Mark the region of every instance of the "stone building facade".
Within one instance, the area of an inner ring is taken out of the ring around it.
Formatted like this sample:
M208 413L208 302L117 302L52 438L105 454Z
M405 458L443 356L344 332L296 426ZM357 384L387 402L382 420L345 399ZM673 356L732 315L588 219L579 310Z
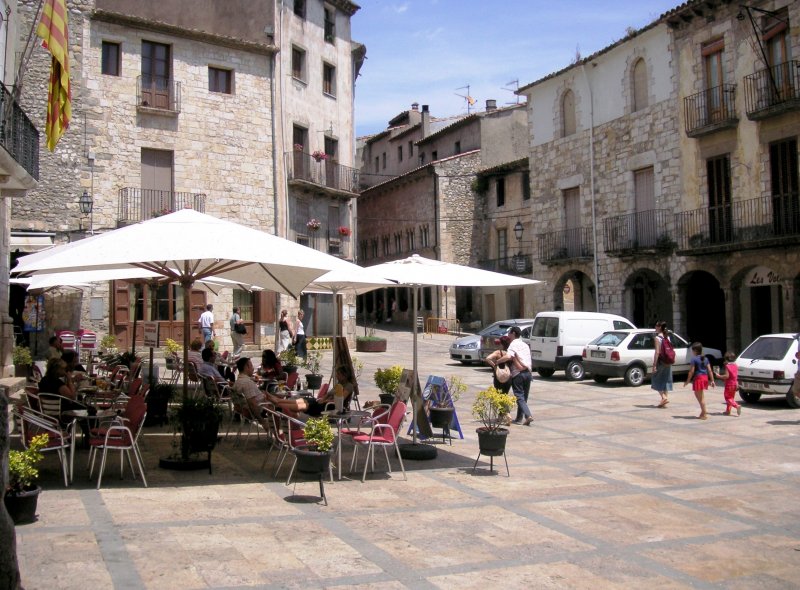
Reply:
M366 140L362 152L362 180L370 186L362 191L359 201L359 261L368 266L416 254L435 259L471 266L487 266L487 251L492 221L487 213L486 196L476 182L476 174L486 168L484 160L485 146L502 145L500 149L488 151L490 163L496 163L497 158L511 157L508 145L517 146L517 160L527 137L524 107L496 109L492 100L486 111L452 119L431 119L427 105L420 111L414 106L391 121L388 130ZM451 329L457 320L463 323L481 322L486 316L507 315L510 302L518 301L520 297L505 297L505 289L496 299L493 290L466 288L425 288L421 297L420 314L427 318L442 318ZM412 322L409 311L411 299L408 289L390 288L362 296L359 301L359 309L375 316L378 309L386 309L391 299L396 299L400 316L395 321Z
M0 344L0 377L13 376L12 353L17 334L21 329L23 308L11 307L9 297L10 252L13 246L10 236L12 210L15 202L24 202L37 185L39 177L39 133L32 119L33 114L17 101L13 93L16 74L16 57L22 46L18 45L17 38L22 25L16 0L0 0L0 13L3 21L0 27L0 45L3 49L3 56L0 60L0 91L2 98L2 126L3 132L0 136L0 254Z
M737 17L739 6L715 6L699 1L689 2L598 53L520 89L527 98L531 133L530 176L533 277L548 280L548 288L541 290L541 308L564 308L568 292L575 309L618 312L644 327L664 318L685 336L725 349L739 350L760 333L797 329L796 232L791 225L779 235L769 229L763 202L775 194L768 181L770 144L797 136L798 111L782 109L764 122L751 121L740 90L734 106L725 102L731 95L706 78L705 44L725 39L717 64L731 82L745 87L745 78L759 69L753 34ZM787 49L796 43L791 6L787 11ZM786 170L797 169L796 141L791 156L786 156ZM769 12L781 11L781 2L757 3ZM745 285L764 276L769 283L755 288ZM791 206L777 217L794 219Z
M308 135L318 137L324 121L337 120L339 157L352 164L353 47L348 22L358 7L349 2L303 2L304 16L295 13L297 3L286 0L237 1L224 7L214 2L171 2L167 7L151 0L68 0L72 73L73 123L53 154L42 154L42 183L29 199L15 204L12 224L16 234L47 232L57 243L79 238L89 232L105 231L186 206L290 239L304 241L286 221L298 200L314 195L313 215L323 219L344 201L335 227L352 225L349 203L356 191L331 194L323 178L297 178L288 167L292 161L291 122L298 112L315 117L319 124ZM122 346L130 346L132 316L161 321L161 338L182 336L179 315L181 297L178 287L139 287L118 282L82 290L79 326L116 334ZM223 346L229 343L227 320L234 305L239 306L248 328L246 340L270 346L278 307L300 305L270 292L253 293L240 289L224 289L217 294L197 289L191 301L198 314L206 302L213 302ZM304 95L292 88L291 47L303 41L310 64L323 59L338 66L325 80L338 90L335 100L321 91L323 71L315 64L313 81ZM25 76L24 100L40 113L47 74L44 56L36 52ZM47 329L76 328L74 317L63 309L64 292L49 295L48 305L59 312ZM84 191L92 195L94 206L91 216L80 216L77 200ZM32 24L38 2L23 2L27 27ZM306 245L328 250L328 242L309 240ZM332 334L331 320L323 329ZM313 296L305 304L314 309Z

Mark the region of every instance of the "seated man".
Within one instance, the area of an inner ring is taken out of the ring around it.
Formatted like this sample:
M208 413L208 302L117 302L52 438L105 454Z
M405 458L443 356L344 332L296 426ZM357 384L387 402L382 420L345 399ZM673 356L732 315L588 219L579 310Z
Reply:
M208 348L202 350L202 358L203 362L197 367L197 372L199 376L213 379L215 383L222 385L228 385L228 381L220 374L216 367L215 360L215 354L213 350Z
M53 336L49 338L49 346L47 356L47 360L55 358L61 358L63 351L63 344L61 338L57 336Z
M193 362L198 368L203 363L201 352L203 345L200 339L194 339L190 344L190 348L187 354L188 360L189 362Z
M254 367L249 357L240 357L236 363L239 376L233 386L233 391L240 396L244 397L253 416L262 416L262 408L258 405L268 400L253 379Z
M354 379L347 368L343 366L338 366L336 372L337 384L332 391L330 390L322 400L307 400L302 398L294 399L286 399L278 397L269 393L265 394L268 401L272 403L286 413L295 416L301 412L310 416L319 417L329 403L334 403L335 395L339 391L344 398L343 403L343 409L348 409L354 390Z

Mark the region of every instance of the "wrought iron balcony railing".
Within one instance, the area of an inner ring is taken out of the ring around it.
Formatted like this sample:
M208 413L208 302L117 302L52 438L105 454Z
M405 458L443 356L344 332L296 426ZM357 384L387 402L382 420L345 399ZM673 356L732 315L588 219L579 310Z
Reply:
M511 274L528 274L532 272L532 259L530 255L519 253L502 258L482 260L478 264L479 268L486 270Z
M761 70L744 78L746 112L749 119L758 120L773 115L800 108L800 62L793 60L772 67Z
M305 246L323 251L333 256L344 258L349 258L348 246L349 242L348 238L339 234L339 232L331 230L327 231L318 230L314 231L310 231L305 224L298 224L292 228L295 241Z
M39 180L39 132L5 86L0 83L0 109L0 143L28 174L35 179Z
M119 190L119 198L117 222L121 225L142 221L182 209L189 208L199 212L205 212L206 194L199 193L166 191L126 187Z
M604 220L605 244L605 250L611 254L634 254L638 251L649 252L656 250L671 250L675 245L671 230L673 214L667 210L650 210L623 215L609 217Z
M286 167L289 180L302 181L323 187L354 194L358 192L359 173L357 169L342 165L331 159L323 159L301 151L285 152Z
M735 94L736 86L732 84L724 84L684 98L685 124L686 133L690 137L695 137L721 129L732 127L738 123L735 106Z
M168 78L142 75L137 78L137 108L149 112L161 112L165 114L176 114L181 112L181 83Z
M748 244L757 244L761 242L794 241L800 238L800 194L796 192L782 195L765 196L718 206L680 212L675 214L676 236L679 250L724 250Z
M593 247L591 229L587 226L542 234L538 238L539 260L544 263L555 262L581 258L590 258L593 254Z

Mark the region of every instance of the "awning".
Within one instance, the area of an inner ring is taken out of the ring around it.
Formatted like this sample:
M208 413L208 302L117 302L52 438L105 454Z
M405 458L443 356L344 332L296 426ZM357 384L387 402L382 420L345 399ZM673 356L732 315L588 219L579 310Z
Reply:
M19 250L22 252L37 252L54 246L53 236L49 235L36 235L14 234L12 233L10 237L10 251Z

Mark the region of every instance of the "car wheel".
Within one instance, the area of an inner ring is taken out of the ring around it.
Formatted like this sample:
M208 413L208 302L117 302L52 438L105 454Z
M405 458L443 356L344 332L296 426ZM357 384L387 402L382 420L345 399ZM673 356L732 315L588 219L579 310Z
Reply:
M566 374L567 380L572 381L578 381L582 380L585 376L585 371L581 361L573 359L568 364L565 370Z
M460 360L459 362L463 365L467 366L473 363L471 362L473 361L464 360Z
M553 373L554 375L555 370L550 368L537 368L536 370L538 374L542 377L547 378L552 377Z
M633 365L627 369L624 375L624 380L627 386L636 387L643 385L646 375L646 371L641 365Z
M788 391L786 395L787 402L790 408L796 409L800 408L800 399L798 399L792 391Z
M759 393L748 391L740 391L739 394L741 399L748 403L757 403L761 397L761 394Z
M601 384L606 383L608 380L608 376L602 375L593 375L593 379L596 383L600 383Z

